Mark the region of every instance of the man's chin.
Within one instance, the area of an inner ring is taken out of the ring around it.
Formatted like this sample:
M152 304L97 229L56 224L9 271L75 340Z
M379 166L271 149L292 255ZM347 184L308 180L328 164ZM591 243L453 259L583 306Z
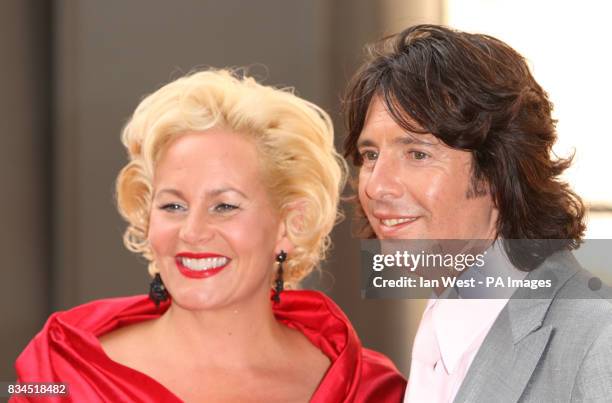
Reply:
M378 239L404 239L408 240L427 239L427 237L423 238L424 233L417 228L421 226L419 224L420 218L417 218L416 220L400 224L390 227L391 226L378 225L374 227L374 231Z
M400 231L392 233L387 232L378 230L374 230L378 239L383 240L410 240L429 239L427 238L423 238L421 234L416 234L411 231Z

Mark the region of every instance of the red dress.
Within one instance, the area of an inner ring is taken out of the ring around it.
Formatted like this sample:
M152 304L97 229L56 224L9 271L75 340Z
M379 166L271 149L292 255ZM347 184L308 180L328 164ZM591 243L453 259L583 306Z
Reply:
M169 301L158 308L145 296L136 296L94 301L69 310L51 315L43 329L29 344L15 362L19 382L59 382L68 384L70 400L88 402L108 401L113 402L180 402L179 398L151 377L113 361L105 354L98 340L99 336L122 326L158 317L169 307ZM300 331L331 360L331 364L310 402L324 403L343 402L402 402L406 382L388 358L379 353L363 348L349 320L333 301L321 293L314 291L284 291L280 303L272 305L277 320ZM61 401L44 397L40 401ZM27 396L32 401L36 401L35 396Z

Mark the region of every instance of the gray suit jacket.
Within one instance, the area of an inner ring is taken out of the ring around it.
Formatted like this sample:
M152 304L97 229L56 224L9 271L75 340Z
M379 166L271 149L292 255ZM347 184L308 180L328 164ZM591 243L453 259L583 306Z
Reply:
M610 289L604 285L597 291L597 281L589 283L592 276L580 266L571 253L563 251L553 254L539 267L528 275L525 279L553 279L553 287L536 291L524 288L519 289L499 315L474 359L453 402L612 402L612 306Z

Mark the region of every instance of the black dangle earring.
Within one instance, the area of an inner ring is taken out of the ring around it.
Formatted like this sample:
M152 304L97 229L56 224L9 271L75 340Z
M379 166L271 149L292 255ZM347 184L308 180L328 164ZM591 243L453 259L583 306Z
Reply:
M283 249L276 255L276 262L279 264L275 288L275 293L272 300L276 303L280 303L280 294L283 290L284 286L283 275L283 263L287 259L287 254Z
M167 300L169 295L161 278L159 273L156 273L153 279L150 284L149 298L155 303L158 308L160 302Z

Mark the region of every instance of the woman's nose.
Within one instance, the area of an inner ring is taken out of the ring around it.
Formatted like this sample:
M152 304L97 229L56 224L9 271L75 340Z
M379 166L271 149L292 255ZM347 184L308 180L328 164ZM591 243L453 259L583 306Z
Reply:
M205 214L196 212L190 212L181 228L180 234L180 238L186 243L195 245L203 243L209 240L213 234L213 230Z

